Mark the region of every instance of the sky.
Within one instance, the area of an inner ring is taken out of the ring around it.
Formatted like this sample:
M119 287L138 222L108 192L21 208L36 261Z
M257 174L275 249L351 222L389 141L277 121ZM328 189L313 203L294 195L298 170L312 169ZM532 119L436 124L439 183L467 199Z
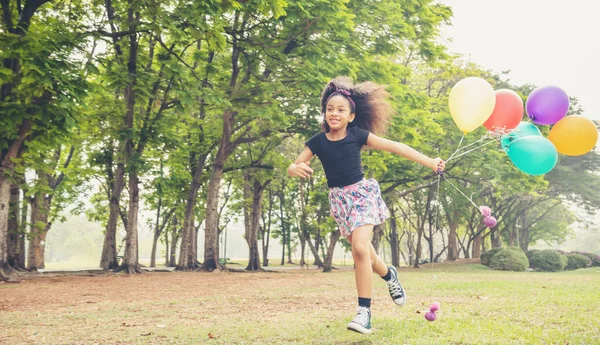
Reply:
M600 0L438 0L438 2L451 7L453 11L452 24L442 29L442 36L448 40L446 44L451 52L459 53L472 62L496 72L510 70L508 78L512 85L532 84L537 86L554 85L563 89L569 96L577 98L584 111L582 115L592 120L600 120L600 31L600 20L596 19L600 11Z

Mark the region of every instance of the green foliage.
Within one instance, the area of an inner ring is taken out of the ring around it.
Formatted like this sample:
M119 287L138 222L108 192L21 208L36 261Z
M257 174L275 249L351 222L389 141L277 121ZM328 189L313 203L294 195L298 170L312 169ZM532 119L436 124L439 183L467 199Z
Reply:
M598 255L591 253L584 252L580 252L576 251L578 252L573 252L573 254L579 254L585 256L591 260L592 262L592 266L599 267L600 267L600 255Z
M530 267L536 270L543 271L556 272L564 270L567 264L565 257L557 251L553 249L547 249L545 250L541 250L532 254L530 263Z
M532 258L534 254L540 251L541 250L535 249L530 249L532 250L528 250L526 253L528 259L531 263Z
M574 270L576 269L590 267L592 264L592 260L586 256L578 254L574 254L572 253L566 255L567 259L567 264L566 269L569 270Z
M529 267L529 263L526 255L520 248L516 247L508 247L501 250L495 255L491 258L490 262L489 267L495 270L512 271L524 271Z
M499 252L503 249L501 248L494 248L490 250L489 250L484 253L480 255L480 259L481 263L482 264L489 267L491 259Z

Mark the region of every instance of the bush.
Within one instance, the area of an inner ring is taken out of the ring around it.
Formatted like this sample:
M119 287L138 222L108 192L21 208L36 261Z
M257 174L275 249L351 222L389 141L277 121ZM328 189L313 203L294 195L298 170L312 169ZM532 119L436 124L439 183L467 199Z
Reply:
M530 249L532 250L528 250L526 254L529 261L531 262L532 257L534 253L541 251L537 249Z
M494 255L495 255L503 249L501 248L494 248L488 251L487 251L480 255L480 259L481 263L482 264L489 267L490 261Z
M567 258L554 249L547 249L545 250L541 250L532 254L532 257L530 263L530 267L537 270L542 271L556 272L564 270L567 264Z
M575 269L590 267L592 264L592 260L589 258L583 255L579 254L569 254L566 256L568 260L566 268L568 270L577 270Z
M592 262L592 266L599 267L600 267L600 255L592 254L594 253L581 252L575 251L577 252L571 252L574 254L579 254L588 257Z
M520 248L516 247L509 247L499 251L498 253L491 258L489 267L496 270L511 271L523 271L530 266L527 257L524 252Z

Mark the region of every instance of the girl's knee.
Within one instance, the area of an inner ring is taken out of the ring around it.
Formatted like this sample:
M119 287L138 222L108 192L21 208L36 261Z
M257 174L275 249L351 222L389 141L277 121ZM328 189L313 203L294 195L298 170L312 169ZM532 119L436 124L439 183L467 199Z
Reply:
M362 243L357 243L352 245L352 254L355 261L370 260L370 253L368 245L366 245Z

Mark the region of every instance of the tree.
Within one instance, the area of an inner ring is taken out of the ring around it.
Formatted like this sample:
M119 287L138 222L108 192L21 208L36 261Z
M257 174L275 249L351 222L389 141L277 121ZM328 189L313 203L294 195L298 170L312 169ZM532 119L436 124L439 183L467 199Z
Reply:
M81 7L67 8L59 4L43 6L50 1L44 0L22 2L1 1L0 58L3 62L0 68L0 111L3 115L0 130L0 277L5 280L12 280L5 271L12 272L7 263L7 233L9 213L10 186L14 179L15 160L26 140L34 141L41 132L64 131L74 126L76 115L75 109L85 91L80 63L72 58L79 46L85 46L77 34L81 25Z

